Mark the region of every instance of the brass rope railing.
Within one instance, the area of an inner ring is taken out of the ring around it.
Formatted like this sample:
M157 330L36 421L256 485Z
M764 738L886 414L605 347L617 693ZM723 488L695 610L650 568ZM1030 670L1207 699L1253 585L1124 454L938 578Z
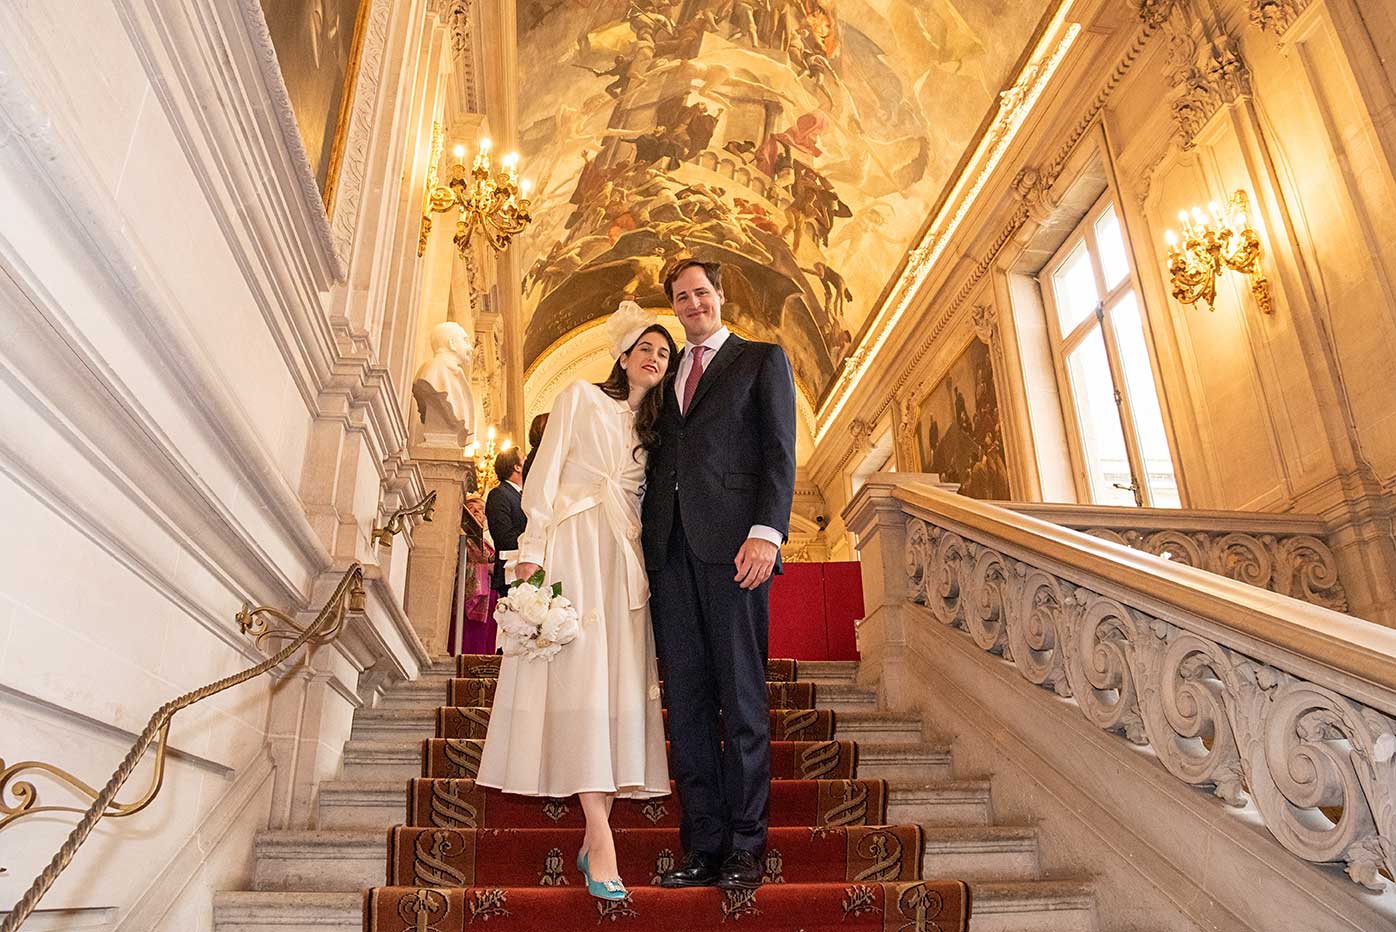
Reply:
M373 529L371 537L375 544L391 547L394 536L403 530L406 517L421 516L424 521L431 522L438 492L432 490L415 505L397 510L388 520L383 527Z
M42 761L22 761L7 767L0 758L0 831L24 817L46 812L82 812L82 817L55 855L0 923L0 932L17 932L102 818L132 816L152 803L162 787L171 719L180 710L254 678L279 666L307 644L322 645L337 637L349 615L363 612L365 604L364 567L357 562L351 565L313 621L303 628L286 613L271 607L245 604L236 616L241 633L254 637L259 648L268 639L289 639L289 643L257 665L180 696L158 708L104 788L99 792L67 771ZM94 799L86 811L67 806L37 806L38 796L34 784L14 779L22 773L41 772ZM141 797L131 803L116 803L115 798L153 744L158 742L151 785ZM430 520L430 505L426 499L409 510ZM12 807L4 803L7 789L17 801ZM268 618L280 623L284 628L268 625ZM394 534L403 527L399 521Z

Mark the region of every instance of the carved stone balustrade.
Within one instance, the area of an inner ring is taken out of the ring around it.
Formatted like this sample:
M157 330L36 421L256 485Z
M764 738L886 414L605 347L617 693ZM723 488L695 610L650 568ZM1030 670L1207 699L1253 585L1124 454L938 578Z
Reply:
M1325 521L1315 516L1284 514L1227 512L1047 504L1013 504L1013 510L1164 558L1340 612L1348 612L1348 601L1333 552L1327 542Z
M1230 528L1178 514L1177 524L1138 532L1085 509L1080 516L1053 514L1054 523L887 474L872 477L844 513L862 551L868 617L859 629L865 672L890 706L953 702L952 692L971 693L963 704L997 715L985 741L1033 760L1054 754L1057 772L1081 759L1083 773L1113 769L1109 792L1093 797L1117 819L1121 835L1141 839L1152 857L1158 850L1202 889L1216 891L1214 872L1284 874L1283 890L1305 908L1351 915L1343 929L1388 928L1396 907L1396 667L1396 631L1235 580L1336 601L1342 595L1327 549L1316 534ZM1242 928L1271 928L1279 908L1255 891L1237 890L1224 905L1228 916L1251 914ZM1186 824L1225 835L1227 845L1208 844L1208 863L1187 861ZM1157 768L1238 810L1236 819L1159 782ZM1274 842L1298 859L1342 868L1347 877L1295 863ZM1123 779L1148 805L1116 800ZM1119 746L1089 738L1093 729L1119 737ZM1052 693L1048 699L1020 687L1023 680ZM1166 549L1174 556L1163 561L1142 552ZM1147 753L1121 755L1125 742ZM1062 527L1080 522L1089 534Z

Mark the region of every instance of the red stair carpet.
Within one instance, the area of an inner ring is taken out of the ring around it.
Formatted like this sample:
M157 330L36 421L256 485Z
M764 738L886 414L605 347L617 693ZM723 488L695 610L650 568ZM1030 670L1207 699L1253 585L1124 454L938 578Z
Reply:
M409 782L406 823L388 831L386 885L365 893L365 932L459 932L480 926L505 932L548 932L606 926L641 932L711 932L737 924L750 929L813 932L965 932L969 924L970 890L962 881L928 881L921 878L923 840L919 825L886 825L887 787L883 781L857 778L857 744L834 740L835 714L815 707L815 685L797 682L795 661L771 661L768 672L771 707L773 780L764 885L756 891L726 892L713 888L665 891L652 883L679 858L677 796L648 800L616 800L612 817L621 875L631 894L624 901L604 902L590 897L572 863L583 836L583 817L575 800L514 797L473 783L493 698L498 659L490 656L463 656L437 717L437 737L423 743L423 777Z

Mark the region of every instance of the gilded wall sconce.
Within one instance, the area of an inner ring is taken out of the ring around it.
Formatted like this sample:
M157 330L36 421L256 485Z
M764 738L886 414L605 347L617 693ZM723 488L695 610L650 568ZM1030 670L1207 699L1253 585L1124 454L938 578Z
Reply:
M513 237L524 230L532 220L529 197L532 183L527 179L520 179L518 171L518 155L512 152L504 156L499 169L494 168L491 156L491 141L487 138L481 140L468 173L465 164L466 149L462 144L453 147L454 164L448 165L449 181L440 182L442 147L443 142L440 123L433 125L433 137L417 256L424 255L432 224L432 215L458 209L457 231L453 240L459 252L464 256L475 233L481 232L494 250L501 251L508 246Z
M1183 304L1193 304L1202 299L1213 310L1216 297L1216 279L1226 268L1249 276L1253 295L1263 313L1272 313L1269 284L1261 265L1262 251L1259 238L1248 222L1249 203L1245 190L1237 190L1224 207L1213 201L1206 214L1198 207L1180 213L1181 237L1171 229L1164 235L1169 249L1169 269L1173 297Z

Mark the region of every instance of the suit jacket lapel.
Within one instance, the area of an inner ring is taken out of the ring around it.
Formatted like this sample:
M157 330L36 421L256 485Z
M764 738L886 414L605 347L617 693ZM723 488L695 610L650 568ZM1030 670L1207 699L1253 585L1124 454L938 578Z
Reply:
M690 416L719 375L740 355L747 342L734 334L730 334L718 352L705 368L685 416Z
M669 408L679 420L683 420L684 414L679 408L677 392L677 377L666 380L664 390L665 394L663 408ZM673 360L671 364L671 370L675 375L685 353L681 350Z

